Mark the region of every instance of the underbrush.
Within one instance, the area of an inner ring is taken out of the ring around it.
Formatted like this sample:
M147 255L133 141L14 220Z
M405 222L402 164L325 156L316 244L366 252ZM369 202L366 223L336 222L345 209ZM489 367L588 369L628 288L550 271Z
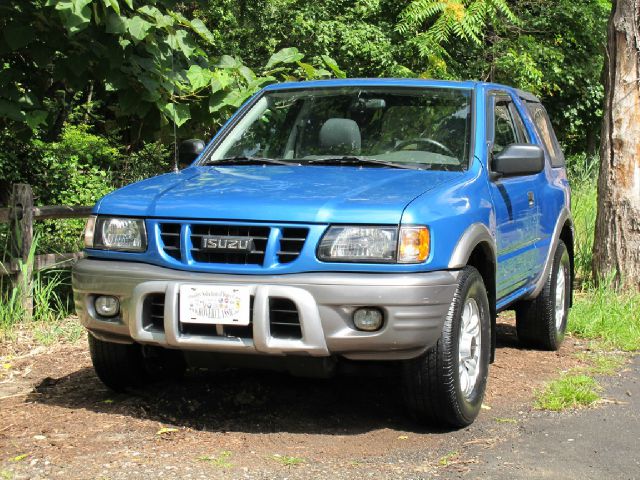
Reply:
M19 284L12 282L9 276L0 276L0 340L11 339L16 328L30 328L34 330L34 335L42 340L42 343L52 343L55 332L59 332L68 338L77 335L69 333L67 327L62 328L64 321L72 312L72 298L70 284L70 271L64 270L49 269L35 274L30 286L26 282ZM33 267L38 242L36 238L33 243L30 253L26 262L19 262L22 278L26 278L27 271ZM33 309L31 316L27 315L23 305L23 300L27 296L32 297Z
M603 348L625 351L635 351L640 350L640 293L619 293L605 285L598 287L590 287L577 294L570 315L567 329L569 333L582 338L597 340Z

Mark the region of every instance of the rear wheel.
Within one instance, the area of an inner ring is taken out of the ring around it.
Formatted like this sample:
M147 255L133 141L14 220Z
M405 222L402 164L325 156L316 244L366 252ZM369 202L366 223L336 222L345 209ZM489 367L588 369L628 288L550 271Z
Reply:
M99 340L89 333L88 338L90 354L95 371L99 379L108 387L115 391L120 392L124 391L128 388L141 386L151 381L168 380L174 380L182 377L186 369L186 364L181 352L159 348L144 349L140 344L121 344Z
M463 427L472 423L479 413L485 392L491 348L490 312L486 289L480 274L474 267L465 267L460 274L456 291L439 340L434 347L418 358L405 361L403 367L403 386L405 403L413 417L420 422L435 425L454 427Z
M563 340L566 329L571 291L571 272L569 255L564 243L560 241L556 249L551 270L543 288L538 297L532 300L520 302L516 308L516 325L518 338L524 345L549 350L558 350Z

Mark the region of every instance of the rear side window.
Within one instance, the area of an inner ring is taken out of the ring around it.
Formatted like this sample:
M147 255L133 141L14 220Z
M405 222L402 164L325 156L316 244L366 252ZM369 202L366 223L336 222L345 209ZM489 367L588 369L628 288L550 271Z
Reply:
M537 131L550 158L552 167L563 167L565 164L564 156L561 150L550 121L545 109L540 103L531 102L527 102L527 108L531 116Z

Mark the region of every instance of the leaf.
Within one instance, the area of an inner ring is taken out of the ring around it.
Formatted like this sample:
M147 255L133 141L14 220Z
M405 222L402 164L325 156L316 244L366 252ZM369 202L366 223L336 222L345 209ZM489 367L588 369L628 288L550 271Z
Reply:
M167 42L173 50L180 50L185 56L188 60L190 58L195 50L195 46L189 38L187 32L184 30L179 30L174 34L169 34L167 38Z
M117 15L120 15L121 12L118 0L104 0L105 6L106 7L110 6L114 10Z
M302 62L298 62L298 64L303 70L306 77L306 78L311 79L316 77L316 70L314 66L310 64Z
M346 78L346 73L340 69L336 61L329 56L327 55L322 55L321 57L326 66L332 71L337 78Z
M131 9L135 8L133 6L133 0L124 0L124 1L130 9Z
M157 28L165 28L174 25L175 21L172 17L168 15L164 15L159 9L153 6L145 5L138 9L138 13L139 12L153 19L154 19Z
M64 25L70 34L74 34L86 28L90 23L92 11L90 5L92 0L63 0L55 4L55 9L59 11Z
M250 83L256 80L256 75L250 68L243 65L238 70L239 72L247 83Z
M206 26L200 19L196 18L196 19L191 20L190 25L194 32L195 32L202 38L210 44L212 44L215 42L215 38L211 32Z
M146 38L149 30L152 26L152 24L144 19L140 16L137 15L129 19L127 27L130 35L131 35L136 43L138 43Z
M156 433L156 435L160 435L167 434L174 432L178 432L179 430L180 429L169 427L161 427Z
M284 48L277 52L272 55L269 59L265 68L267 70L278 64L283 63L293 63L298 61L305 57L300 53L296 47L287 47L289 48Z
M219 68L238 68L242 65L241 64L237 59L229 55L222 55L217 65L215 65Z
M225 89L231 84L233 80L231 75L225 70L217 70L211 73L211 89L213 94L221 90Z
M127 17L122 17L116 13L110 12L106 18L106 32L109 33L120 35L124 34L127 30Z
M162 108L163 112L168 118L168 119L178 127L182 126L185 123L191 118L189 106L184 104L175 103L168 103Z
M210 71L201 67L197 65L191 65L187 71L186 75L194 90L198 90L205 87L210 84L212 76Z
M31 129L35 129L42 124L46 122L47 112L42 110L33 110L25 113L25 122Z

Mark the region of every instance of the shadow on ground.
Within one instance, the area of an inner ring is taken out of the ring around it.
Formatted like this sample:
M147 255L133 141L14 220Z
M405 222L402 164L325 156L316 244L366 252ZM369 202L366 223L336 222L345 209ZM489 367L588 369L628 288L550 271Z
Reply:
M446 433L442 430L418 430L407 416L401 401L401 389L397 374L385 376L340 376L330 379L303 379L280 373L250 370L231 370L212 372L202 370L190 371L183 381L152 384L125 394L117 394L107 389L96 377L92 368L84 367L57 379L44 378L26 400L44 404L152 420L162 423L209 431L260 433L286 432L290 433L354 435L385 428L418 432ZM515 328L510 325L498 325L498 347L517 347Z

